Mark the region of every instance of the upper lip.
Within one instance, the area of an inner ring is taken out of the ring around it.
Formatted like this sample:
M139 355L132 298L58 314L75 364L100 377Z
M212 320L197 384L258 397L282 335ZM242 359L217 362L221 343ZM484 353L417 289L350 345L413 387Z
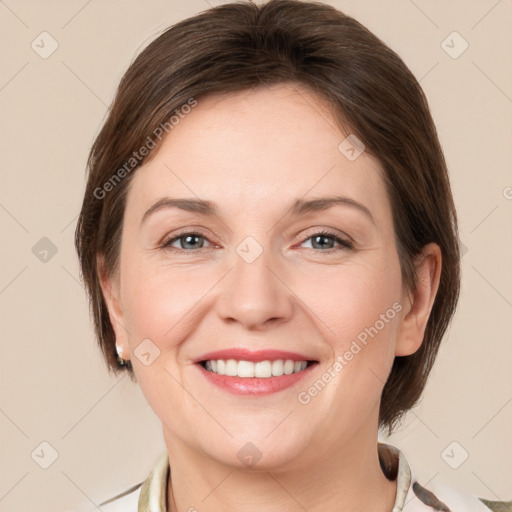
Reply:
M231 348L210 352L202 355L194 360L194 363L211 360L226 360L230 359L257 362L269 360L276 360L280 359L284 360L303 361L314 361L314 359L303 354L294 352L270 349L253 351L245 348Z

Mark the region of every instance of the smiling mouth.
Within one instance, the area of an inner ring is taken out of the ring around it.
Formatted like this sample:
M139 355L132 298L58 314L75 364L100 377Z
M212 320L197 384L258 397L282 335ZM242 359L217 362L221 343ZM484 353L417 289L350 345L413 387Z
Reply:
M317 361L309 361L305 360L299 361L288 359L267 360L255 362L245 360L225 359L213 359L198 362L205 370L218 375L251 379L252 378L263 378L280 377L284 375L289 375L302 372L311 366L317 363Z

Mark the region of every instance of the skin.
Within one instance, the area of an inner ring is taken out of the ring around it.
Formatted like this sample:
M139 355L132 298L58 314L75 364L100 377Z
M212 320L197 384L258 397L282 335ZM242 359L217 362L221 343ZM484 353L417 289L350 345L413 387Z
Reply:
M437 244L428 244L417 264L419 287L411 293L403 287L395 242L391 210L379 161L365 152L352 162L337 148L346 135L341 132L323 101L312 93L291 85L279 85L201 100L162 143L154 157L137 171L129 187L117 274L102 277L102 286L123 358L131 360L139 384L150 405L160 419L171 466L167 510L183 512L193 507L201 511L391 511L395 499L396 481L388 481L380 468L377 451L379 398L395 357L413 353L420 347L439 282L442 255ZM303 353L320 362L309 376L290 388L265 396L236 396L209 383L192 361L208 351L236 347L289 350ZM307 389L342 355L365 328L371 326L397 302L403 308L307 405L298 402L298 393ZM294 217L286 212L296 198L310 199L335 195L347 196L369 208L373 219L347 204ZM141 223L144 213L161 197L214 200L220 210L217 216L208 217L174 208L158 210ZM235 251L247 236L252 236L263 250L260 256L250 264ZM149 339L159 354L147 367L134 352L143 339ZM262 455L255 465L248 468L236 454L250 441ZM353 243L351 250L328 237L316 244L314 235L324 228ZM176 236L199 230L202 238L187 240ZM163 248L161 243L174 238L171 247Z

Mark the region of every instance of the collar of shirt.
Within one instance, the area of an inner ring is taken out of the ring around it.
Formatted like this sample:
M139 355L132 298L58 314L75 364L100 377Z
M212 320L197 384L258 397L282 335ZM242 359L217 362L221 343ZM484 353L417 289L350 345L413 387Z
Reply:
M395 502L391 512L431 512L435 511L448 512L512 512L512 501L493 501L478 497L450 486L440 479L432 478L423 486L418 482L415 474L401 451L390 445L379 443L378 448L379 461L384 474L391 480L397 480L397 489ZM145 481L100 504L101 510L105 512L167 512L167 484L169 480L169 461L167 452L163 452ZM190 507L189 512L196 509Z

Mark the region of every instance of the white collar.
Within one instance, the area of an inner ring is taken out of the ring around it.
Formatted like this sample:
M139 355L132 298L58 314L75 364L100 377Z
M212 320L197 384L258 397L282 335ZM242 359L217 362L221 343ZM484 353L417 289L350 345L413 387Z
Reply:
M430 482L427 488L419 484L403 453L395 447L380 442L378 446L380 464L384 473L390 480L397 480L397 489L395 501L392 512L431 512L435 511L456 512L512 512L512 502L492 501L481 499L452 487L437 479ZM156 464L144 482L101 504L102 510L106 512L167 512L167 484L169 480L169 459L166 451L158 459Z

